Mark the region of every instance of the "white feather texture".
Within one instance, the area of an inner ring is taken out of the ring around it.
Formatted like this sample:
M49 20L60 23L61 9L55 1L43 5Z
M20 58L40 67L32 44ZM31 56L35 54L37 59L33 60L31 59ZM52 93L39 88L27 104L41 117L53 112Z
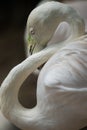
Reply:
M24 130L78 130L87 125L87 35L85 35L85 31L84 22L82 19L73 8L58 2L49 2L42 4L33 10L29 16L27 23L27 35L26 39L30 38L30 43L32 46L36 44L40 47L38 53L33 54L26 59L21 63L12 69L6 78L1 85L0 94L1 99L0 104L1 110L4 116L8 119L18 127ZM37 104L34 108L30 109L25 108L19 103L18 96L19 90L22 84L29 75L33 72L41 65L45 63L46 62L39 75L37 83Z

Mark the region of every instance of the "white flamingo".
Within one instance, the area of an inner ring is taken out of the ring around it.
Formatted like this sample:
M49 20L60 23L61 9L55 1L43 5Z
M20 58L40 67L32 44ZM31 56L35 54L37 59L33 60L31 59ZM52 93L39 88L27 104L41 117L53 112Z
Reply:
M85 32L84 27L84 22L80 17L75 11L75 10L68 6L58 2L46 2L33 10L29 16L27 24L27 33L26 38L30 37L29 38L30 42L30 50L32 54L32 52L37 44L38 44L39 49L44 48L41 51L30 56L21 63L12 69L6 78L3 82L1 86L0 93L0 99L1 97L0 104L1 110L4 116L7 118L18 127L24 130L77 130L87 125L87 35L84 35ZM18 98L18 93L21 86L25 79L41 65L46 62L39 75L37 85L37 104L34 108L30 109L25 108L19 103ZM63 26L62 35L64 36L63 40L59 42L58 35L60 38L60 33L58 34L59 30L60 32ZM68 33L68 36L65 36L65 33ZM71 32L69 36L69 32Z

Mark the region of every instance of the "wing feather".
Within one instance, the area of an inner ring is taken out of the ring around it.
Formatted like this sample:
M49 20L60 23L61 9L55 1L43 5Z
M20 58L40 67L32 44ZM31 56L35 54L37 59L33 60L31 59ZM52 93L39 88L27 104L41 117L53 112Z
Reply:
M74 89L87 88L87 35L83 37L82 37L75 41L65 47L59 52L56 54L48 61L47 66L49 66L49 69L45 77L44 84L45 82L45 86L52 88L58 87L57 88L61 85L64 87L70 88ZM52 63L53 61L53 64L50 65L50 63Z

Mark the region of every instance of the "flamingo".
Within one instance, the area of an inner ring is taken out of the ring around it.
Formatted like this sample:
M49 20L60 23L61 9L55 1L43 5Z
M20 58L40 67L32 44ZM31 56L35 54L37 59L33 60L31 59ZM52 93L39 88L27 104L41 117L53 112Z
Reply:
M51 1L52 2L47 2L40 5L33 10L30 14L27 21L26 30L26 35L25 40L29 41L30 53L31 55L19 64L12 69L1 85L0 92L0 108L3 115L15 125L19 128L23 130L78 130L87 125L87 36L85 33L85 27L83 19L80 16L74 9L67 5L62 3ZM40 72L37 83L37 93L36 91L37 99L37 103L35 107L31 109L26 108L21 105L18 99L19 90L25 79L41 65L45 63ZM63 38L60 38L62 34Z

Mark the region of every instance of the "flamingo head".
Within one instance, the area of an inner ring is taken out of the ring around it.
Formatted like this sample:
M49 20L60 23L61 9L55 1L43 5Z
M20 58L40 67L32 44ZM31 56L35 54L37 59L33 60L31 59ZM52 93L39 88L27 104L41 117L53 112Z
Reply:
M38 49L38 50L36 49L35 51L41 50L42 49L45 47L52 37L58 25L59 19L58 21L57 13L58 9L57 11L59 5L61 4L57 2L58 3L52 2L47 2L35 8L30 14L27 21L26 32L26 40L28 43L30 50L31 54L32 52L35 48L39 48ZM57 7L56 5L57 3Z

